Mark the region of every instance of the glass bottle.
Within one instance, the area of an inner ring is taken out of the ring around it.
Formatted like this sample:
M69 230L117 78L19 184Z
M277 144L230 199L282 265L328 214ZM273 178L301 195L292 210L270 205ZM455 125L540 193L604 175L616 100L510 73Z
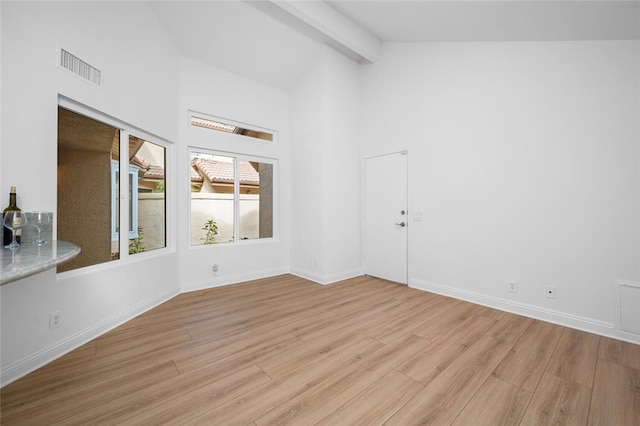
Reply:
M12 186L10 190L9 202L9 206L3 210L3 219L5 213L9 211L21 211L21 209L17 206L16 187ZM9 229L3 226L3 247L11 243L12 239L12 231ZM21 229L16 234L16 240L20 243L21 235Z

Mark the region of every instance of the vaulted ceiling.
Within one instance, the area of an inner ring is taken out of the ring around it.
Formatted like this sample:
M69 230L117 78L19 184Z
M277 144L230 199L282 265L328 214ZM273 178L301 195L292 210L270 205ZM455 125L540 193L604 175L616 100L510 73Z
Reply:
M541 41L621 40L640 39L640 1L541 1L485 1L375 0L371 1L343 0L314 1L310 0L248 1L155 1L149 3L182 55L276 87L288 89L316 54L322 43L330 44L357 61L374 63L384 42Z
M326 3L381 40L391 42L456 41L539 41L640 39L640 2L636 1L473 1L428 1L423 0L397 1L332 1Z

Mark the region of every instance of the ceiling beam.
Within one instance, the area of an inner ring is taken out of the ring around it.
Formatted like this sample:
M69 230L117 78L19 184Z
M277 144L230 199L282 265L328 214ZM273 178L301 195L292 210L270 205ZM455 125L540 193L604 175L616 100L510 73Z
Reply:
M375 63L379 58L381 47L381 41L322 1L269 0L271 3L303 23L310 28L323 36L325 42L360 62Z

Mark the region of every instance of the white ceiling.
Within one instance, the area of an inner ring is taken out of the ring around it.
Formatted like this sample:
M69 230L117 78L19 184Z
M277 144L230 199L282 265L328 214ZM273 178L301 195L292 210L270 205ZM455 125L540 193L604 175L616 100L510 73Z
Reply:
M393 42L458 41L540 41L640 39L640 1L486 1L431 1L427 0L365 1L329 0L325 2L382 41Z
M322 6L338 12L381 42L480 41L542 41L640 39L640 0L634 1L519 1L513 0L491 1L372 0L326 0ZM246 1L201 1L154 1L150 4L182 55L276 87L287 89L317 53L320 43L333 41L315 26L302 22L270 0ZM284 0L290 4L311 0Z
M298 75L313 57L319 47L318 43L248 4L240 1L159 1L150 3L160 22L168 32L176 47L183 56L241 75L254 80L286 89L291 83L291 79Z

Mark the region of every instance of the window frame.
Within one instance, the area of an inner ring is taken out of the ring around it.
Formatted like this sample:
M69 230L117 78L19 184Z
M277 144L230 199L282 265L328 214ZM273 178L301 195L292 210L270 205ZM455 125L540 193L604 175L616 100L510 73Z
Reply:
M119 168L119 178L122 183L129 175L129 144L121 141L128 141L131 134L165 148L165 246L140 253L129 254L129 238L119 238L119 259L90 265L58 273L59 276L71 276L89 271L121 266L122 262L137 261L142 258L161 256L175 251L175 220L176 214L174 202L177 185L175 181L176 172L175 153L175 144L169 140L149 132L60 94L59 93L57 107L62 108L113 127L120 130L119 162L128 166ZM130 197L128 191L120 191L120 226L125 225L129 228L129 203ZM57 240L57 219L52 224L53 234ZM137 226L134 231L137 235ZM134 179L136 185L138 180Z
M278 132L264 127L249 124L242 122L195 111L189 109L188 120L188 127L201 130L214 134L219 133L254 142L271 144L277 142L278 136ZM248 132L252 132L268 136L268 138L262 138L255 135L241 133L237 133L236 130L240 130ZM212 122L209 126L193 123L200 120Z
M257 244L278 241L279 237L278 217L279 205L278 191L279 183L279 160L275 158L256 155L252 155L239 152L231 152L193 146L188 146L188 157L189 165L188 169L189 175L188 183L189 187L188 218L189 216L189 237L188 239L190 248L198 248L210 246L235 246L238 244ZM191 168L190 164L195 153L233 158L234 162L233 211L233 217L234 221L233 230L233 240L220 244L191 244L191 237L192 221L191 176ZM263 163L272 165L273 170L272 179L273 192L272 195L272 237L244 239L240 238L240 220L239 216L240 210L240 181L239 177L240 169L240 163L243 161Z
M120 189L119 181L120 183L119 162L111 160L111 197L112 203L111 208L112 212L111 221L112 241L117 241L119 237L118 223L116 215L116 209L119 205L117 197L116 188ZM129 225L128 239L138 238L138 197L131 196L128 205L127 217L130 218ZM137 177L139 168L129 165L129 180L128 182L129 194L136 194L138 190L138 181Z

